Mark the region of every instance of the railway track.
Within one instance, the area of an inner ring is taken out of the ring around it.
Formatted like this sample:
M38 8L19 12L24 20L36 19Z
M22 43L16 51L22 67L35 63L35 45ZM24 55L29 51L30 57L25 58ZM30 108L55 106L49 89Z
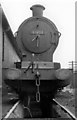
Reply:
M19 104L20 102L21 101L17 101L14 105L6 114L1 120L3 120L9 118L17 118L17 117L14 113L14 112Z
M58 104L58 108L59 108L61 109L57 111L59 111L60 113L61 115L61 112L60 110L62 110L64 113L65 111L65 116L66 114L65 118L67 115L67 118L71 118L71 120L77 120L76 116L71 112L69 111L71 110L67 109L68 108L60 104L57 100L53 99L53 101L54 101L57 106Z
M23 118L24 119L24 114L23 113L25 112L23 111L23 107L22 107L23 106L20 101L18 101L14 104L14 106L7 112L7 114L2 118L2 120L8 119L7 118ZM77 118L75 117L75 115L72 113L66 107L60 104L57 100L53 99L53 103L55 106L56 108L55 109L57 110L58 113L59 114L59 118L71 118L71 120L77 120ZM32 117L32 114L30 110L27 106L26 109L27 111L26 112L28 112L29 115L29 118L34 118ZM55 114L55 118L57 118ZM56 108L58 108L58 109L56 109ZM54 120L54 117L53 120ZM56 106L57 106L57 107Z

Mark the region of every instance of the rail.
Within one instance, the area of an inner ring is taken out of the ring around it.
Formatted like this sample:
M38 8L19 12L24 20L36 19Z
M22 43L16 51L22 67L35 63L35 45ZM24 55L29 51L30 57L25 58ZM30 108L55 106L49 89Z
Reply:
M57 100L53 99L53 100L56 104L60 106L63 111L68 114L68 117L69 115L72 120L77 120L77 117L71 112L70 111L69 109L68 109L64 106L60 104Z
M17 101L7 114L0 120L3 120L9 118L10 114L11 115L18 105L19 105L20 101Z

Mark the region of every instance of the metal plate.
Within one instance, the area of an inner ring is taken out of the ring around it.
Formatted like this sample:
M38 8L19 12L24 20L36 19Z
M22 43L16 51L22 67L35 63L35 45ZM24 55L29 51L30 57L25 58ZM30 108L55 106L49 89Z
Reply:
M50 69L54 68L54 63L52 62L42 62L34 61L34 68L36 69L38 65L39 70L40 69ZM26 61L23 61L21 67L24 68L28 68L31 62L30 61L24 62ZM29 67L32 68L32 67L33 66Z

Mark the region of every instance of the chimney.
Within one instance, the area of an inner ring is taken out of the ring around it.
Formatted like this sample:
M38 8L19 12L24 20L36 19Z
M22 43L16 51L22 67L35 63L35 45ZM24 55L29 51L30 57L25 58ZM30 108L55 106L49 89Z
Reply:
M39 16L43 16L43 10L45 10L45 7L41 5L37 4L39 5L33 5L30 9L31 11L32 9L33 17Z

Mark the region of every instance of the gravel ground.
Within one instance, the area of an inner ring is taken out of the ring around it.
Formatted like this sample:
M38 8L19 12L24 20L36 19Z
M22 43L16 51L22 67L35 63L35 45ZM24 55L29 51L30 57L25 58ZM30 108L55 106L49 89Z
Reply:
M76 102L75 98L76 94L75 93L75 89L69 89L65 90L67 91L63 90L57 93L56 98L57 101L61 104L67 108L75 115L77 111L76 110ZM77 91L77 90L76 89L76 91Z

